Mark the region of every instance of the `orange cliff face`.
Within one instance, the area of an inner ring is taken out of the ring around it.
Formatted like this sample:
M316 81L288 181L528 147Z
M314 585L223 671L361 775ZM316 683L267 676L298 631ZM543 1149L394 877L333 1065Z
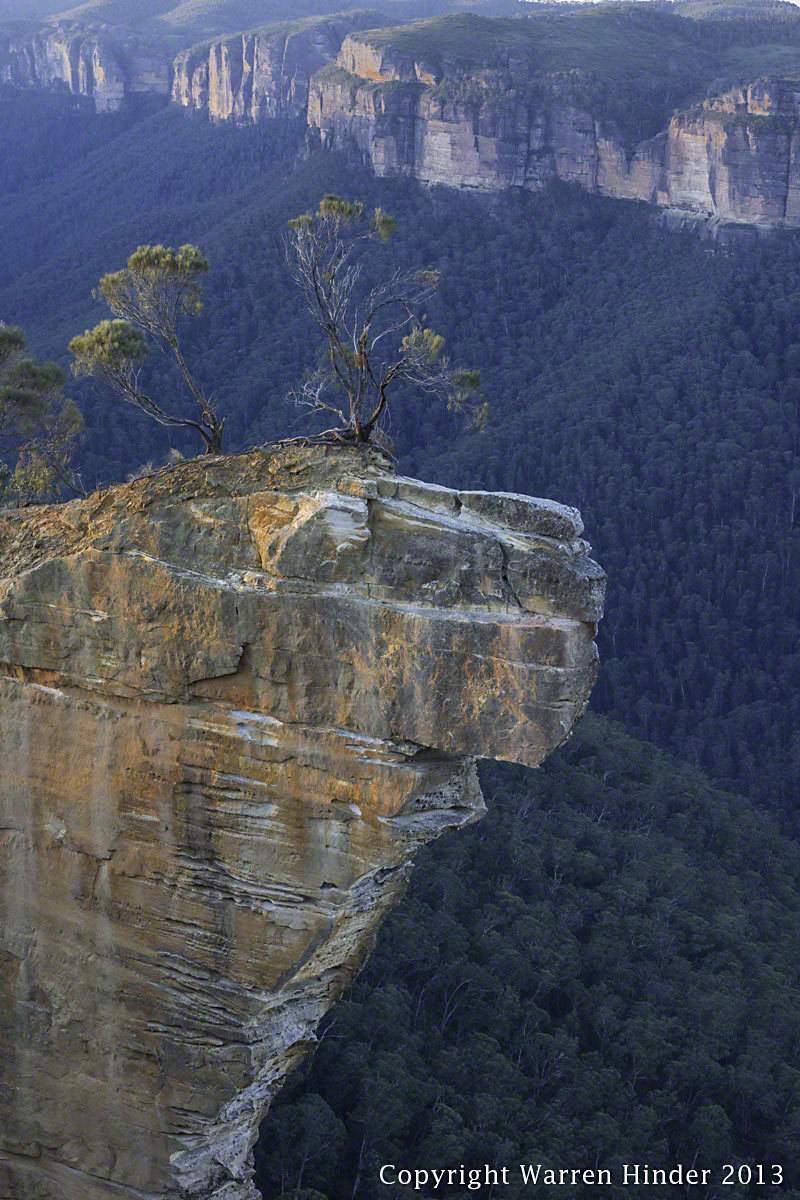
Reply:
M478 820L485 808L473 766L476 754L536 765L569 734L588 697L596 674L595 628L602 611L604 576L588 556L576 510L527 497L452 491L397 477L374 452L287 448L280 451L190 462L78 502L0 515L0 853L3 863L0 1196L23 1200L195 1200L256 1200L249 1164L259 1122L285 1075L313 1043L316 1023L361 966L378 923L401 895L414 850L444 830Z
M615 126L574 103L568 74L544 76L532 91L523 69L511 59L503 66L443 61L437 69L392 51L382 35L371 45L369 32L346 36L335 64L319 70L310 83L308 119L326 147L355 147L379 175L411 175L423 182L491 192L515 186L537 191L555 179L576 183L589 191L621 199L638 199L681 213L768 227L800 225L800 82L773 78L758 80L675 116L663 132L631 149Z

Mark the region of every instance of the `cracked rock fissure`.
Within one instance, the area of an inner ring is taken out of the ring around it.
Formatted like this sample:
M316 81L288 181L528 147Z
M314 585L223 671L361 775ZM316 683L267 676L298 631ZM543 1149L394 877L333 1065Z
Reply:
M476 821L485 810L473 763L480 755L536 765L570 733L597 673L593 635L602 610L603 574L589 558L575 509L525 497L449 490L398 477L374 451L291 447L227 458L198 459L66 505L7 512L0 516L0 850L3 866L0 1200L255 1200L251 1149L272 1095L311 1046L319 1019L361 967L381 919L401 896L416 848L445 829Z

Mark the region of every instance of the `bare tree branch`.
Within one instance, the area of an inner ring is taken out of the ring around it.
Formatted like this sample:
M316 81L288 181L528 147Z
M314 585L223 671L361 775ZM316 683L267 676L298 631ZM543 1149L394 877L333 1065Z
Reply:
M309 313L324 337L328 370L317 372L291 395L302 406L311 411L334 413L343 423L334 433L342 440L365 442L379 438L379 424L386 416L390 387L403 379L428 393L438 395L449 408L467 411L481 424L487 410L475 399L480 380L476 372L455 371L442 353L443 341L415 313L435 291L440 277L433 269L395 270L363 295L362 280L363 255L371 243L386 241L396 229L394 220L378 208L367 223L362 204L326 194L314 214L305 213L291 221L283 248L291 276L303 295ZM330 398L337 392L345 397L344 406ZM399 339L399 345L393 353L390 346Z

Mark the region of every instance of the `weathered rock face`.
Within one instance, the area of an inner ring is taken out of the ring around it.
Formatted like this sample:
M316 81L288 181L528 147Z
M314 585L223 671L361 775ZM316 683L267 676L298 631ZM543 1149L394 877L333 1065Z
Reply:
M306 117L309 83L315 71L336 57L345 34L353 30L374 27L385 19L376 11L362 11L342 16L308 20L220 39L179 54L173 62L171 95L173 102L207 112L214 119L258 120L267 117Z
M659 202L677 208L709 213L721 220L745 222L758 225L795 227L800 225L800 82L770 78L712 99L699 108L673 118L664 143L664 195Z
M24 35L0 34L0 82L23 88L66 88L72 93L92 100L98 113L117 111L128 93L147 93L168 97L170 75L169 54L151 39L130 36L123 41L100 34L52 29Z
M603 573L588 557L577 512L549 501L448 490L397 477L371 452L287 449L225 459L198 460L79 502L0 517L0 858L2 862L0 1188L2 1200L256 1200L249 1161L257 1126L281 1080L312 1043L315 1024L363 963L373 930L400 895L414 849L443 830L476 820L484 811L473 756L484 755L535 765L568 735L591 689L597 665L593 637L602 606Z
M636 199L721 220L769 226L800 226L800 83L768 78L717 97L674 118L664 132L630 150L615 126L574 105L569 77L551 76L532 84L525 74L526 64L513 61L468 73L461 63L415 61L364 33L346 37L335 63L317 72L310 86L308 118L326 146L355 146L379 175L408 174L428 183L491 191L512 186L538 190L554 178L577 183L588 190L617 198Z
M108 45L97 37L43 32L29 37L7 38L0 42L0 81L20 87L44 87L65 86L71 93L91 98L99 112L115 111L120 105L125 93L125 76L116 56Z
M147 37L120 30L105 31L50 29L22 34L0 33L0 82L24 88L67 87L72 93L92 99L98 112L117 111L128 94L152 94L207 113L213 119L257 120L269 117L306 117L310 76L335 57L346 33L386 23L379 11L364 9L338 16L305 19L219 39L174 53L170 38Z
M122 33L51 29L23 35L0 34L0 82L22 87L67 87L72 93L92 98L98 111L115 111L129 94L149 93L206 113L213 119L247 121L271 118L305 118L327 147L355 147L379 175L412 175L424 183L491 191L514 187L538 190L557 178L613 198L642 200L678 213L766 227L800 227L800 83L795 79L767 78L733 89L677 114L660 134L633 147L615 126L575 100L579 71L541 73L533 47L493 40L491 21L484 21L488 49L483 60L458 55L445 47L420 58L395 45L379 10L360 10L339 16L314 18L221 38L174 54L167 41Z

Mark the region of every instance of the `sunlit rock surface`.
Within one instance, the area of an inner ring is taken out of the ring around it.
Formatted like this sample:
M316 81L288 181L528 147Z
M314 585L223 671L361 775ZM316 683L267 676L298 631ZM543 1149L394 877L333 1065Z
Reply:
M410 175L425 183L489 192L515 187L538 191L558 179L609 197L647 202L675 216L767 228L800 228L800 80L768 76L714 95L675 115L656 136L633 145L615 124L575 97L580 71L540 71L528 47L502 41L491 20L465 16L450 27L455 43L462 25L471 29L480 21L485 50L466 54L437 45L420 55L407 50L402 29L388 29L381 11L367 9L268 26L179 49L173 37L145 37L110 27L0 28L0 83L23 88L56 88L89 98L99 112L114 112L133 96L148 94L207 114L211 119L244 122L286 118L309 124L311 142L356 152L381 176Z
M380 920L400 897L415 848L441 832L480 818L484 804L473 767L476 754L536 765L568 735L590 692L597 667L593 638L602 607L603 575L589 557L576 510L528 497L452 491L397 477L374 452L286 448L277 452L193 461L64 506L5 513L0 518L0 856L3 865L0 1084L0 1197L4 1200L254 1200L250 1150L270 1097L311 1044L318 1019L360 968Z
M55 31L45 31L29 35L0 37L0 82L18 87L63 88L71 93L92 99L98 112L116 111L120 106L126 91L126 77L118 56L105 40L96 36Z
M204 111L214 120L258 120L270 117L306 117L310 79L318 69L335 58L346 33L383 23L380 12L364 10L326 18L313 18L218 39L182 52L172 63L171 99L182 106Z
M576 183L587 190L620 199L637 199L678 212L766 227L800 226L800 81L768 78L717 96L672 118L666 130L636 146L629 146L614 124L575 104L569 77L554 74L535 81L526 64L495 54L470 66L442 55L434 63L399 53L380 31L348 34L335 61L317 72L310 83L308 119L326 147L355 147L380 176L411 175L423 182L491 192L515 186L537 191L555 179Z

